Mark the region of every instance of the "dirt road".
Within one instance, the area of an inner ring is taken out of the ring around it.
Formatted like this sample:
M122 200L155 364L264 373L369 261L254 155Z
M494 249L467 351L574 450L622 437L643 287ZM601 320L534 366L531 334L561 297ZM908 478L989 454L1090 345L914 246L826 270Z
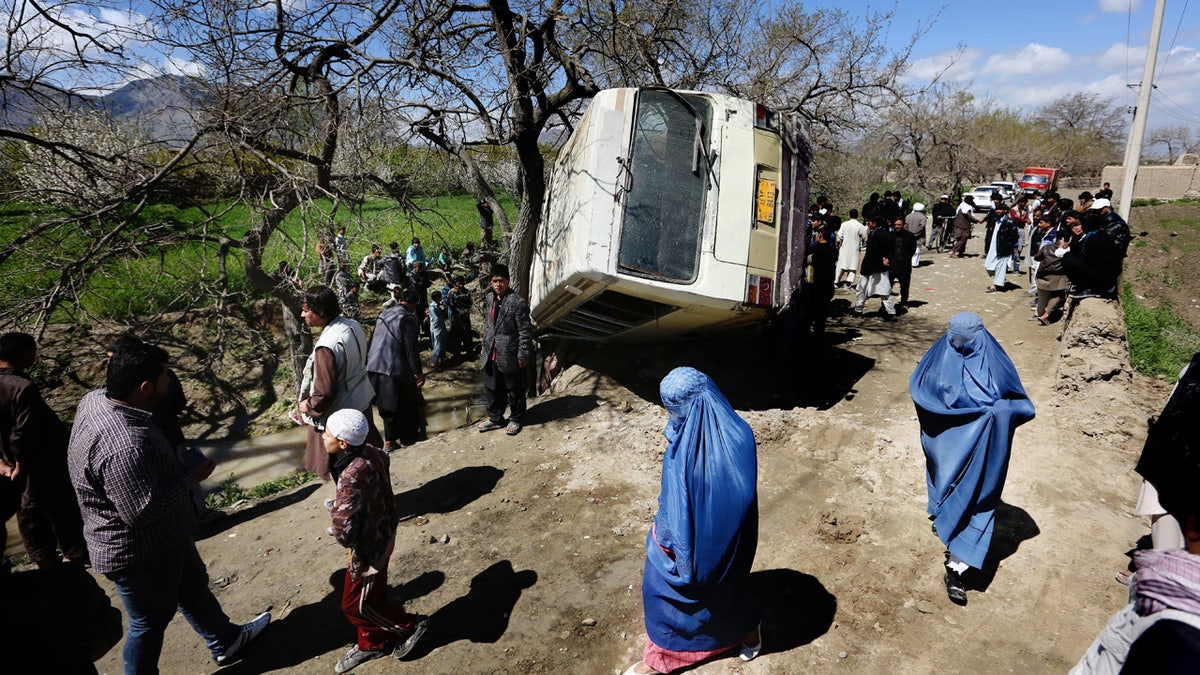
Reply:
M1012 278L1019 290L989 294L980 256L958 260L934 253L914 274L911 297L919 304L895 323L845 317L832 322L832 349L790 346L782 359L769 335L742 334L652 349L602 348L562 374L556 394L533 401L528 427L516 438L461 429L421 443L392 457L394 486L411 518L401 524L389 580L411 610L433 615L433 628L407 661L377 660L358 669L364 673L618 673L638 658L644 641L639 589L645 536L656 505L664 415L657 400L657 382L674 365L689 364L708 371L752 426L759 442L761 531L752 587L767 611L764 655L748 664L729 658L701 666L695 673L796 673L1063 672L1075 662L1111 613L1123 605L1126 589L1112 580L1135 541L1149 530L1132 512L1138 484L1131 470L1144 437L1144 419L1165 401L1165 384L1136 379L1133 390L1120 379L1069 396L1059 390L1059 325L1041 327L1030 320L1025 278ZM970 601L964 608L948 602L942 581L942 549L925 516L924 462L907 382L916 363L956 311L977 311L1013 359L1037 408L1037 418L1018 430L989 570L968 580ZM240 663L222 670L226 675L266 672L329 673L354 636L338 605L346 553L326 534L328 485L310 486L237 512L203 533L199 546L223 606L237 622L269 608L277 618ZM161 664L165 674L215 670L200 640L179 616L169 628ZM98 663L102 672L120 672L120 646Z

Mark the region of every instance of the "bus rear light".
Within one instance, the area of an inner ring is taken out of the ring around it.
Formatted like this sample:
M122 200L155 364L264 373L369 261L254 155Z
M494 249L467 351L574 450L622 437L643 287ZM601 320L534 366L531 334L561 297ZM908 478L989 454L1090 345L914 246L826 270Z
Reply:
M762 306L771 306L773 299L772 289L773 281L770 277L766 277L758 275L749 274L747 277L747 293L746 300L747 304Z

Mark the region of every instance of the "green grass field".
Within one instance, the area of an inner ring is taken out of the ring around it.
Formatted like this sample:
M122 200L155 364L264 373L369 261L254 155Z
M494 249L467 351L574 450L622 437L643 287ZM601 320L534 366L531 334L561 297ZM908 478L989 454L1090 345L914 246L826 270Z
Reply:
M264 267L269 274L284 259L299 270L305 284L317 282L316 240L318 232L330 232L341 224L347 229L352 267L367 253L375 242L387 249L388 242L397 241L404 250L414 235L421 238L427 257L435 257L443 243L457 256L467 242L479 239L478 216L471 194L417 198L418 212L406 213L389 200L377 199L358 207L333 209L331 202L318 202L293 212L271 238L264 255ZM193 242L169 248L139 247L138 255L108 262L81 288L71 288L68 297L76 298L84 314L117 320L192 306L197 296L216 289L219 273L217 244ZM100 226L94 232L76 226L59 228L24 245L0 266L0 291L10 298L37 298L58 283L60 266L78 263L94 238L105 234ZM251 227L253 214L245 204L214 203L185 208L163 203L148 206L141 215L142 224L240 239ZM52 209L25 204L0 205L0 248L24 233L59 214ZM241 252L234 249L228 259L228 290L235 298L251 296ZM68 306L58 310L53 320L79 320ZM503 195L500 202L511 218L517 212L511 199Z

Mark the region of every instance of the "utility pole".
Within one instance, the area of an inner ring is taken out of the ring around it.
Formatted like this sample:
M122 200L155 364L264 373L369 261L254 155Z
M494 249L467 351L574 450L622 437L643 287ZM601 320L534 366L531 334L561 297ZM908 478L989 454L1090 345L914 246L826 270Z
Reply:
M1118 213L1128 222L1135 183L1139 167L1151 95L1153 87L1153 81L1165 9L1165 0L1156 0L1155 10L1144 71L1136 107L1130 130L1125 161L1125 174L1121 188Z

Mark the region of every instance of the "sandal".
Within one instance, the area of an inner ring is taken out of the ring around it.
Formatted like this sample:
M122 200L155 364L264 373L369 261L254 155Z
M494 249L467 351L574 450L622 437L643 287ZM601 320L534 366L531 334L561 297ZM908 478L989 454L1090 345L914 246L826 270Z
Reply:
M652 669L644 673L637 670L638 665L644 665L644 661L638 661L630 666L622 675L659 675L657 671Z
M1125 586L1129 586L1131 582L1134 573L1128 570L1119 570L1115 576L1115 581Z

